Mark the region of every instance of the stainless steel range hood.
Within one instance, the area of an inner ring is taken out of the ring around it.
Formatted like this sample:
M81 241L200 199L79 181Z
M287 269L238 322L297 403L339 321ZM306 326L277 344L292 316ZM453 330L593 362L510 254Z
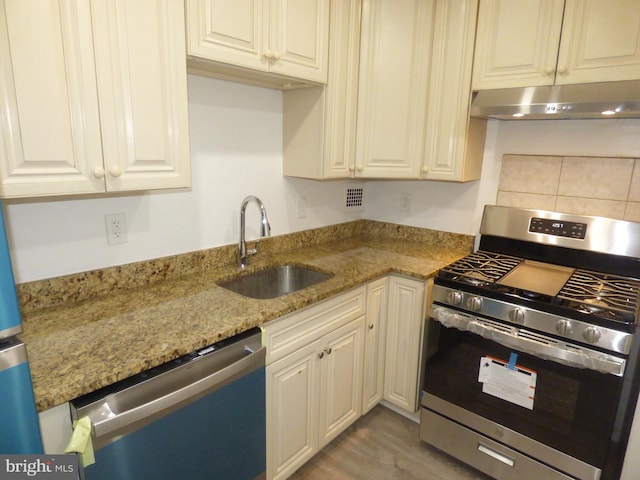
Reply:
M624 81L584 84L515 88L488 90L483 90L476 93L471 105L470 116L480 118L492 118L504 120L549 119L592 119L615 118L640 118L640 81Z

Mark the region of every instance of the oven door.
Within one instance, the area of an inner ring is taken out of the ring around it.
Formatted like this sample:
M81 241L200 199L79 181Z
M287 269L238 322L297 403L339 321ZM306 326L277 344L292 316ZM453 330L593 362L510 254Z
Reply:
M428 321L422 405L429 411L546 464L580 478L599 478L608 450L621 389L624 360L591 350L564 348L571 355L565 355L551 337L548 344L541 335L535 341L525 335L521 337L517 328L507 325L501 330L498 323L441 307L436 307L442 319L443 313L453 315L457 321L446 326L432 319ZM485 444L477 448L497 458L501 454ZM540 343L543 359L535 354L535 343ZM429 425L421 425L421 429L429 429Z

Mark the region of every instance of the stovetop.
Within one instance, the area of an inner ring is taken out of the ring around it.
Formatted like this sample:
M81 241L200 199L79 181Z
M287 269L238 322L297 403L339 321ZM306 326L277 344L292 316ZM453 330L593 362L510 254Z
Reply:
M528 260L512 256L480 250L443 268L436 278L445 280L447 285L496 298L508 298L510 302L518 301L537 304L543 309L573 317L588 318L597 323L601 322L628 325L635 324L638 318L639 310L640 280L601 272L569 268L537 262L531 262L543 277L538 279L539 286L531 279L532 275L524 276L515 281L508 281L514 274L518 268L523 268ZM557 290L552 285L554 281L559 282Z

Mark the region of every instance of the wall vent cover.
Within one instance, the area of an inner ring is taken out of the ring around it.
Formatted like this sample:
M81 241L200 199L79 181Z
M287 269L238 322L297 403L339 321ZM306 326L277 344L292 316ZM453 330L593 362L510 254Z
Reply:
M363 212L365 208L365 183L348 182L345 183L344 210L347 212Z

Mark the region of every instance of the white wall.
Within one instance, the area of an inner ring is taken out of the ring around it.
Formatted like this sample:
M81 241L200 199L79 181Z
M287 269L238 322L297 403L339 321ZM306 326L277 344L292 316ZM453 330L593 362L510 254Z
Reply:
M189 75L189 109L192 167L192 189L175 192L156 192L81 199L55 199L21 202L4 202L16 282L20 283L238 242L240 202L248 194L258 195L265 204L274 235L353 220L361 214L344 213L340 207L344 182L324 183L282 177L282 92ZM107 246L104 214L125 212L128 229L128 244ZM247 208L248 238L257 233L257 208L252 204ZM297 217L297 198L303 195L307 201L307 216L301 219Z
M369 201L366 218L475 235L479 227L483 205L495 204L502 157L506 153L519 154L629 157L640 158L640 120L629 120L591 120L515 121L501 122L493 120L489 122L485 147L482 176L481 181L462 184L439 182L384 182L368 184ZM401 193L411 193L411 211L409 215L399 212Z
M640 156L640 120L489 122L482 180L465 184L426 182L371 181L367 183L365 213L346 213L342 209L344 182L319 182L282 177L282 104L280 92L190 75L188 83L193 187L189 190L174 192L159 192L78 199L56 199L4 203L16 279L20 283L238 242L239 203L248 193L259 196L266 206L274 235L353 220L359 217L474 235L478 228L484 204L495 203L502 153ZM128 228L128 244L107 246L104 214L126 213ZM411 211L408 215L399 211L400 193L412 193ZM255 206L248 206L248 236L255 235L257 222ZM297 201L300 196L306 197L307 217L297 218Z

